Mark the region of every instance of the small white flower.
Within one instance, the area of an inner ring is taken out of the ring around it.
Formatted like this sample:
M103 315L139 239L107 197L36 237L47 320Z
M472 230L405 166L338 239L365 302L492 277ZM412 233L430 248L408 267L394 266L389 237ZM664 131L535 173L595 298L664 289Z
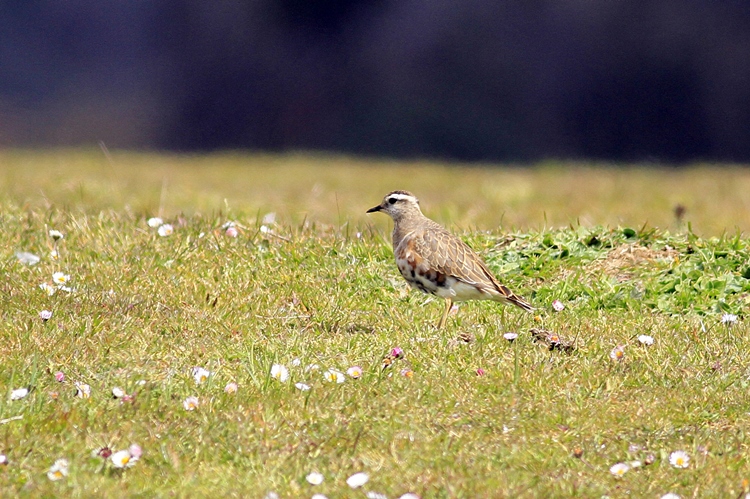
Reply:
M276 221L276 213L272 212L268 212L270 213L265 214L262 219L262 223L265 224L271 225L275 223Z
M313 499L328 499L327 496L326 496L322 494L316 493L310 498Z
M301 365L301 360L298 358L296 358L291 361L291 365L294 367L297 367Z
M2 454L0 454L0 465L6 465L8 464L8 460L6 455Z
M31 266L37 264L41 259L40 257L32 253L28 252L17 252L15 255L19 262Z
M53 249L53 250L50 251L50 259L54 260L58 260L59 256L59 252L58 251Z
M685 451L679 450L671 453L669 457L669 461L672 466L676 468L688 468L690 459L688 454Z
M610 473L616 477L621 478L624 474L630 470L630 466L625 463L621 462L614 465L610 468Z
M201 367L194 367L192 370L192 375L197 385L199 385L207 381L208 377L213 373Z
M42 320L45 321L49 320L52 316L52 312L48 310L43 310L39 312L39 315Z
M738 320L738 316L734 314L726 313L725 312L722 316L721 321L722 323L727 325L731 325L737 322Z
M407 494L403 494L399 499L419 499L421 498L417 495L413 493L405 493Z
M270 373L271 377L281 382L286 382L289 377L289 372L285 365L278 364L273 364Z
M70 276L68 275L58 271L58 272L53 273L52 278L53 282L57 285L60 286L64 285L70 280Z
M679 495L678 495L674 493L670 492L665 494L659 499L681 499Z
M164 224L160 225L157 231L158 235L162 237L166 237L172 235L174 231L173 226L170 224Z
M616 362L620 362L624 360L625 353L624 350L624 345L619 345L613 349L610 353L609 355L612 360Z
M142 453L142 448L137 444L131 444L128 449L128 451L130 454L132 458L138 459L141 457Z
M66 459L58 459L50 468L47 474L49 480L55 481L60 480L68 475L68 468L69 464Z
M39 288L43 290L48 296L50 296L54 295L57 290L54 286L49 285L48 283L44 282L39 285Z
M194 396L191 396L186 398L183 402L183 406L185 410L189 411L193 411L198 408L200 404L199 401L198 397Z
M114 387L112 390L112 394L115 399L117 399L121 398L126 395L126 393L122 388L118 387Z
M238 231L236 227L232 226L226 229L225 234L228 237L236 238L238 235Z
M320 485L324 480L324 476L320 473L316 472L312 472L306 476L306 481L312 485Z
M270 232L270 229L265 225L261 225L260 228L260 232L264 234L266 234Z
M518 335L517 333L511 332L506 332L508 333L504 333L503 338L510 342L511 342L517 339Z
M354 474L347 478L346 482L349 487L353 489L359 488L368 482L369 478L368 474L363 472L359 472Z
M157 228L163 225L163 221L161 218L157 217L152 217L147 220L147 223L149 227L153 228Z
M311 386L304 383L299 382L295 384L295 387L301 391L306 391L310 390Z
M552 302L552 306L555 311L560 312L563 310L564 310L565 306L560 300L555 300Z
M387 499L387 496L384 494L372 491L368 491L366 494L367 499Z
M631 461L627 464L632 468L638 468L642 466L642 462L638 460L633 460L635 461Z
M642 344L646 346L650 346L654 344L654 339L652 336L648 335L639 335L638 337L638 341Z
M362 371L361 367L357 366L351 366L347 371L347 375L354 379L359 379L362 375Z
M75 383L76 391L76 397L86 399L90 398L91 393L91 389L89 385L77 382Z
M53 230L49 230L49 236L55 241L57 241L64 238L64 236L60 231L52 229Z
M19 388L11 391L10 398L10 400L19 400L24 398L28 395L29 391L27 388Z
M233 394L237 392L238 391L238 387L237 383L233 382L229 382L226 386L224 390L226 394Z
M138 458L132 456L129 450L122 450L112 454L110 458L114 467L119 468L132 467L137 462Z
M345 382L345 378L344 374L336 370L328 370L323 373L325 379L330 382L343 383Z

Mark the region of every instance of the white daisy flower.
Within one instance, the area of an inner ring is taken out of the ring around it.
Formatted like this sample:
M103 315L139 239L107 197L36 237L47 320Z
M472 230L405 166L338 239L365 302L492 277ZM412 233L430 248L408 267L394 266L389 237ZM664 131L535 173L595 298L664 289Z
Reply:
M269 212L264 215L262 219L262 223L271 225L275 223L276 221L276 213L274 212Z
M560 300L555 300L552 302L552 306L555 311L560 312L563 310L564 310L565 306Z
M142 453L142 448L137 444L131 444L128 450L132 458L138 459L141 457Z
M40 257L32 253L28 252L17 252L15 255L19 262L31 266L37 264L41 259Z
M118 387L114 387L112 390L112 394L115 399L117 399L121 398L126 395L125 391L122 388Z
M188 411L192 411L198 408L200 404L199 401L198 397L194 396L189 396L191 397L187 397L183 402L183 405L184 409Z
M343 383L345 382L345 378L344 374L336 370L331 369L324 372L323 374L325 379L330 382Z
M0 465L6 465L8 464L8 460L6 455L2 454L0 454Z
M238 231L236 227L233 226L229 227L225 230L225 235L228 237L236 238L238 235Z
M652 336L648 335L639 335L638 337L638 341L642 344L646 346L650 346L654 344L654 339Z
M737 322L738 320L738 316L734 314L726 313L725 312L722 316L721 320L722 324L731 325Z
M48 478L53 481L57 481L62 479L68 475L68 470L69 464L66 459L58 459L50 468L47 473Z
M50 259L54 260L58 260L59 256L59 252L58 251L53 249L54 250L51 250L49 255Z
M669 461L672 466L676 468L687 468L689 465L690 457L685 451L679 450L671 453L669 457Z
M358 366L351 366L347 371L347 375L354 379L357 379L361 377L363 372L362 373L362 368Z
M213 373L201 367L194 367L192 370L192 375L197 385L199 385L207 381L208 377Z
M156 228L160 227L164 223L162 219L158 217L152 217L147 220L147 222L148 226L152 228Z
M306 476L306 481L312 485L320 485L324 480L324 476L320 473L316 472L312 472Z
M630 466L626 463L621 462L617 463L610 468L610 473L616 477L621 478L624 474L630 470Z
M87 384L75 382L76 392L76 397L86 399L90 398L91 392L91 387Z
M387 496L384 494L372 491L368 491L366 494L367 499L387 499Z
M11 391L10 398L10 400L19 400L24 398L28 395L29 391L27 388L19 388Z
M119 468L132 467L139 459L132 456L129 450L122 450L112 454L110 458L114 467Z
M60 231L52 229L53 230L49 230L49 236L55 241L57 241L64 238L64 236Z
M295 384L295 387L301 391L306 391L310 390L311 386L304 383L299 382Z
M660 499L681 499L681 497L674 493L670 492L668 493L663 495Z
M624 350L624 345L619 345L613 349L610 353L609 355L612 360L616 362L620 362L624 360L625 353Z
M506 332L508 333L504 333L503 338L510 342L511 342L517 339L518 335L517 333L511 332Z
M70 280L70 276L68 275L58 271L58 272L53 273L52 278L53 282L57 285L60 286L64 285Z
M238 391L238 387L237 383L233 382L229 382L225 387L224 391L228 394L233 394L237 392Z
M347 484L350 488L355 489L361 487L369 481L369 475L363 472L359 472L350 476L346 481Z
M279 364L273 364L270 373L271 377L281 382L286 382L289 377L289 372L285 365Z
M328 497L322 494L316 493L310 498L313 499L328 499Z
M44 282L39 285L39 288L43 290L48 296L50 296L54 295L57 290L54 286L49 285L48 283Z
M399 499L419 499L421 498L417 495L413 493L405 493L407 494L403 494Z
M52 312L48 310L43 310L39 312L39 316L42 320L46 322L48 320L52 317Z
M166 237L172 235L174 231L173 226L170 224L161 224L157 230L158 235L162 237Z

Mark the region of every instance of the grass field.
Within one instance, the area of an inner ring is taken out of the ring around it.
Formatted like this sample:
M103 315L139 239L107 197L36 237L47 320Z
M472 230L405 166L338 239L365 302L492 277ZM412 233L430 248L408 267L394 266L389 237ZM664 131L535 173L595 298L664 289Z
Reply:
M410 492L423 498L474 497L660 497L671 491L681 497L741 497L749 491L750 342L745 318L750 288L750 171L741 168L697 166L681 170L552 163L523 168L377 161L341 157L225 154L192 156L52 150L0 152L1 291L0 452L8 461L0 467L0 497L274 497L399 497ZM434 330L443 302L407 289L393 262L388 216L363 214L389 191L400 188L417 193L426 214L450 227L480 253L505 284L538 307L535 315L489 303L463 303L443 331ZM532 327L557 336L572 348L551 350L531 337ZM359 471L368 474L368 482L354 490L346 480ZM675 466L674 451L686 452L687 467ZM147 220L157 216L172 227L150 227ZM307 482L312 471L324 476L319 486ZM58 458L68 460L63 470L50 469ZM356 380L346 370L357 365L362 373ZM519 333L515 342L504 339L505 332ZM403 358L391 358L394 347L403 350Z

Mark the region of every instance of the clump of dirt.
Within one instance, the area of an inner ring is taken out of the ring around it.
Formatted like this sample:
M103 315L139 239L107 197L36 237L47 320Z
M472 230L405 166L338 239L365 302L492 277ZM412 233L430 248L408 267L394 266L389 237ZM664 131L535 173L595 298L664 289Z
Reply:
M618 282L622 282L627 281L633 278L635 269L650 265L659 260L669 260L676 261L679 257L679 253L671 247L667 246L660 250L655 249L635 244L624 244L609 251L605 258L591 263L589 267L590 271L598 273L603 272L608 275L616 278Z
M541 344L547 347L550 351L559 350L568 353L575 351L575 345L573 341L561 337L555 332L538 328L532 328L530 331L533 341Z

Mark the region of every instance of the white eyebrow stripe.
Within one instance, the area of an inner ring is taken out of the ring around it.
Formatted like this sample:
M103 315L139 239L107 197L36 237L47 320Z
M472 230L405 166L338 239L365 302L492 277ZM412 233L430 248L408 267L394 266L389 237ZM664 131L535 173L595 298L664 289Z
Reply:
M392 199L394 198L398 200L406 200L410 199L416 201L416 197L402 194L392 194L388 196L388 199Z

